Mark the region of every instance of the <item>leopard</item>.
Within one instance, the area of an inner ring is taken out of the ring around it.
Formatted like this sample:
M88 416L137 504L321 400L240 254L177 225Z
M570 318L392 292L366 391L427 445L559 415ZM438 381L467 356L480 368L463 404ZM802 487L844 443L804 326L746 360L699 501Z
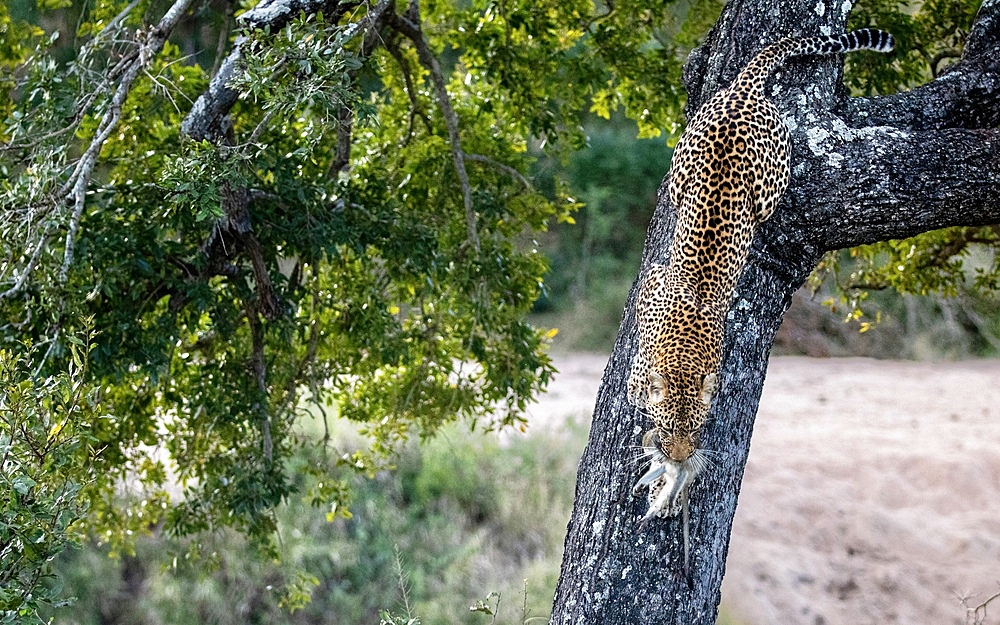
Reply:
M777 108L765 95L765 84L772 71L791 56L831 55L865 49L889 53L895 46L891 33L866 28L839 35L784 38L760 51L729 85L710 98L694 115L676 145L666 180L670 202L676 210L676 225L669 249L669 265L652 264L640 280L635 306L638 349L630 368L626 399L653 424L642 441L643 456L650 458L649 468L633 487L635 495L647 488L648 511L639 522L644 527L652 518L684 516L685 567L687 571L687 492L697 476L711 464L711 451L699 448L700 435L721 384L720 363L727 316L757 228L772 216L790 182L791 138Z

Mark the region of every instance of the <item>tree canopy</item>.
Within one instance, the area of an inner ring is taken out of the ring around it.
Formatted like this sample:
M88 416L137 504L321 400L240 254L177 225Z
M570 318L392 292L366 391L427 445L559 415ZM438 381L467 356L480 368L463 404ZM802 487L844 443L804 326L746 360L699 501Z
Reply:
M537 153L562 156L586 143L580 119L590 108L605 116L621 106L647 136L676 128L683 97L677 78L692 36L686 13L667 2L596 7L589 2L413 3L289 0L243 3L112 1L78 4L57 0L0 7L0 108L0 340L5 348L4 407L4 475L16 486L5 505L16 511L47 492L18 459L23 454L68 467L65 481L87 511L62 523L128 551L130 538L156 527L182 535L228 526L245 533L262 552L276 555L272 509L290 496L305 496L334 517L350 513L345 471L371 474L386 466L401 440L426 435L459 418L483 429L518 425L528 400L543 388L553 372L544 348L553 333L531 327L524 318L542 290L546 264L533 239L552 220L568 220L577 205L561 184L544 196L527 179ZM295 426L304 415L350 418L367 436L367 447L335 450ZM71 405L39 414L16 401L17 392L42 397L60 383L80 387ZM5 525L4 554L23 554L37 527L26 521ZM294 481L288 459L304 447L326 450L293 472L312 476L304 486ZM3 594L5 615L22 609L34 578L26 569L24 589ZM67 445L38 447L52 425L73 420ZM59 549L61 532L45 552L28 558L43 562Z

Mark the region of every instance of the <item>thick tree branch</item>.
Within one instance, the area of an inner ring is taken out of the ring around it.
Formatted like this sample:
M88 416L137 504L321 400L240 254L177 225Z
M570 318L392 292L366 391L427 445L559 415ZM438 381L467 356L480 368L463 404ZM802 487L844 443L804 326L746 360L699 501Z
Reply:
M948 225L1000 223L1000 133L993 129L969 129L995 120L996 79L991 65L998 33L997 0L985 1L963 62L921 93L845 103L838 59L794 58L776 71L766 92L785 117L794 141L792 184L776 214L760 229L728 314L718 393L701 437L702 447L719 453L717 464L697 478L691 492L692 586L682 578L681 524L675 519L655 520L641 533L636 524L647 504L630 493L640 470L629 454L650 423L626 403L626 380L636 348L633 286L614 350L599 393L590 438L579 468L576 502L567 535L564 559L550 623L624 625L639 623L687 625L714 622L731 526L772 339L792 298L825 250L913 234ZM730 0L703 47L692 53L684 73L689 95L688 114L733 78L755 52L784 36L843 32L851 3L804 0ZM663 187L647 238L640 275L651 262L668 263L676 213Z
M979 63L968 63L963 61L954 65L938 79L910 91L887 96L850 99L845 102L842 111L843 119L853 127L875 126L891 126L902 129L917 130L934 130L946 128L990 128L1000 125L1000 67L984 67ZM1000 60L1000 49L994 52Z
M904 238L935 229L952 226L974 226L1000 223L1000 131L951 129L936 131L907 132L885 127L850 129L838 119L812 127L798 136L791 184L787 196L792 206L778 213L765 232L802 232L809 244L825 251L885 240Z
M986 0L980 9L969 35L961 60L932 82L912 90L884 97L850 99L843 106L843 115L846 122L855 127L886 125L908 130L935 130L945 128L962 128L975 129L994 128L1000 125L1000 1Z
M970 60L977 59L994 67L1000 64L1000 59L995 55L1000 45L1000 0L983 0L967 39L963 58Z

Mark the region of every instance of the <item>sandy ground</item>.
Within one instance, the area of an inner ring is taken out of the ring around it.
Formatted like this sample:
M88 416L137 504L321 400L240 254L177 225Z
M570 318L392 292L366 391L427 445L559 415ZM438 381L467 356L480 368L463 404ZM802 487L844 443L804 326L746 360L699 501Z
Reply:
M960 597L969 595L971 607L1000 590L1000 360L933 364L849 358L821 359L778 357L770 362L734 527L723 592L723 607L740 622L749 625L966 624ZM556 427L548 415L562 415L588 422L607 357L590 355L555 356L561 373L533 412L536 427ZM1000 598L992 604L986 623L1000 623Z

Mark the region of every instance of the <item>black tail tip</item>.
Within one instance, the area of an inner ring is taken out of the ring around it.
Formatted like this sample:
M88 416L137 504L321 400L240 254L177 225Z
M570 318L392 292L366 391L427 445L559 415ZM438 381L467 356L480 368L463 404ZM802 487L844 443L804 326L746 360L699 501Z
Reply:
M868 49L879 52L889 52L893 50L895 45L894 37L888 32L876 29L868 28L854 30L848 34L848 47L852 49Z

